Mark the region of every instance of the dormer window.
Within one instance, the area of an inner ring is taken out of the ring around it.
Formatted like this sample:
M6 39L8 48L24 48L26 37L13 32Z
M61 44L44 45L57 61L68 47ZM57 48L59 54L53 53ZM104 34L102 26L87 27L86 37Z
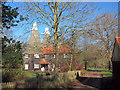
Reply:
M39 58L39 54L34 54L35 59L36 58Z
M24 54L26 55L23 57L28 58L28 54Z

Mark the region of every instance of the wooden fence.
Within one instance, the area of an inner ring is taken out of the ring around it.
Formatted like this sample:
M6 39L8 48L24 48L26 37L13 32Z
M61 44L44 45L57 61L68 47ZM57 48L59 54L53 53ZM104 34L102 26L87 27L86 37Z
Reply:
M7 83L2 83L2 88L15 88L16 84L16 82L5 82Z

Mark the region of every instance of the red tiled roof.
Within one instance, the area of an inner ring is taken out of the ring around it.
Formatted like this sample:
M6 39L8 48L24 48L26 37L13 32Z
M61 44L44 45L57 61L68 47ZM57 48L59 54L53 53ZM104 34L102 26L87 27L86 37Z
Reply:
M118 43L120 49L120 36L116 36L116 39Z
M60 48L59 53L71 53L71 47L70 46L65 44L66 45L60 45ZM50 54L55 53L55 47L54 46L44 47L43 45L43 53L46 54ZM77 51L74 52L77 53Z
M40 63L43 64L51 64L45 60L44 60Z
M46 54L50 54L55 53L55 48L56 47L52 46L47 47L43 46L43 53Z

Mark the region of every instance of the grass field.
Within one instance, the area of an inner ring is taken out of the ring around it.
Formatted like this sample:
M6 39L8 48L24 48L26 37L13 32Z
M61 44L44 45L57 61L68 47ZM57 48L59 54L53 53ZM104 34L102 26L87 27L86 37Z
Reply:
M35 78L36 77L36 73L32 71L24 71L25 77L26 78Z

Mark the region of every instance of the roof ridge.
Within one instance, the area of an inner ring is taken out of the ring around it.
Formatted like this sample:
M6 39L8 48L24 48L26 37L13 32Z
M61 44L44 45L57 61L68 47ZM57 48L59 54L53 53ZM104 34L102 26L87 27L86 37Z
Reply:
M117 43L118 43L120 49L120 36L116 36Z

